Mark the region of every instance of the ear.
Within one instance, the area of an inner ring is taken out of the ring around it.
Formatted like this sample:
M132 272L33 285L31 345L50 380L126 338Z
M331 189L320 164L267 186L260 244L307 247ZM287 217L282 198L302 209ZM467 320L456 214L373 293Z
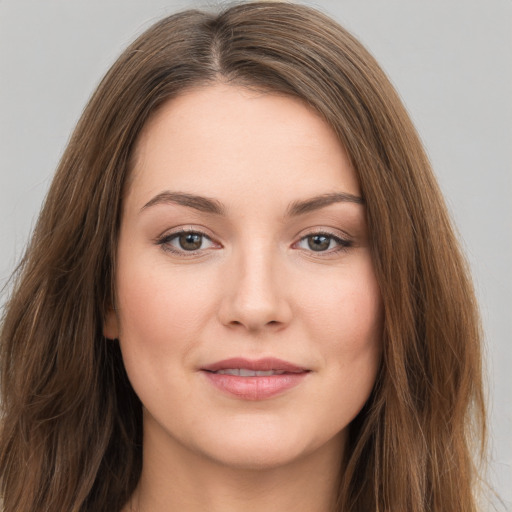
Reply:
M114 340L119 338L119 324L116 312L113 308L109 308L106 314L103 325L103 335L108 339Z

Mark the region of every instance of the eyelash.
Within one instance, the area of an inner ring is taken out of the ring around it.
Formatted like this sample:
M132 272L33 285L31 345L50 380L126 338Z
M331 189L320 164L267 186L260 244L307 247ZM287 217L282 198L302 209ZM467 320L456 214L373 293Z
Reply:
M193 257L198 255L203 249L194 250L188 251L184 249L177 249L169 243L182 235L198 235L214 244L215 244L207 234L199 230L192 229L188 230L183 229L169 234L164 235L156 240L156 244L162 247L164 251L173 253L181 257ZM305 251L321 257L326 257L331 256L340 252L346 251L353 246L353 242L349 239L345 239L326 231L314 231L303 236L292 245L295 246L301 242L306 240L311 237L318 236L324 236L339 245L334 249L328 249L324 251L305 250Z
M156 240L156 244L161 246L164 251L172 253L182 257L187 257L196 256L204 249L193 250L195 251L189 251L182 249L177 249L169 243L182 235L200 235L202 239L206 239L214 243L209 236L205 233L201 231L194 229L184 229L168 234L164 235Z
M298 244L303 241L306 241L308 238L318 236L325 237L336 243L337 247L333 249L329 249L322 251L307 250L305 251L321 257L326 257L330 256L346 251L353 246L352 240L346 238L342 238L332 233L325 231L314 231L300 238L298 242L294 243L294 246Z

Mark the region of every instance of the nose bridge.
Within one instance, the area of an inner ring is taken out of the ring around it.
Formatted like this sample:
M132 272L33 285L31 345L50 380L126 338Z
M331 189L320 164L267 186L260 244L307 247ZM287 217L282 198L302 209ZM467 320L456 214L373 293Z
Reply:
M271 243L267 240L260 238L252 241L235 250L230 262L229 279L222 309L223 323L234 325L243 324L248 330L256 330L269 325L282 325L289 322L291 311L285 296L285 292L278 277L280 270L280 256L275 244Z
M266 303L271 304L275 299L275 268L277 264L275 250L263 241L259 241L252 249L248 248L240 253L238 294L240 299L244 300L247 304L262 305Z

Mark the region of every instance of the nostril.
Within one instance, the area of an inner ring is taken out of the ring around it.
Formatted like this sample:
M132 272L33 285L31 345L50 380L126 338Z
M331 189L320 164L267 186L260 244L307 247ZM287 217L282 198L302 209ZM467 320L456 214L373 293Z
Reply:
M264 323L259 327L252 326L248 323L249 324L246 324L242 321L234 320L228 323L231 327L245 326L252 330L256 329L260 329L262 327L276 327L282 325L282 322L274 320Z

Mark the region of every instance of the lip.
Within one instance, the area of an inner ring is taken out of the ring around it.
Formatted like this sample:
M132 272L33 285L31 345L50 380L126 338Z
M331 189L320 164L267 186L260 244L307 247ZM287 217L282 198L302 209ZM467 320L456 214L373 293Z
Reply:
M301 383L308 374L310 370L280 359L272 358L267 358L256 360L250 360L243 358L231 358L214 363L201 368L201 372L214 387L226 394L239 399L255 401L268 399L279 395ZM278 370L287 372L279 375L242 377L234 375L212 373L221 369L243 368L255 371L261 371Z
M256 360L250 360L245 358L237 357L235 358L226 359L203 367L200 369L212 372L225 369L236 368L243 368L255 371L260 371L279 370L291 373L300 373L309 371L307 368L301 367L284 360L270 357Z

